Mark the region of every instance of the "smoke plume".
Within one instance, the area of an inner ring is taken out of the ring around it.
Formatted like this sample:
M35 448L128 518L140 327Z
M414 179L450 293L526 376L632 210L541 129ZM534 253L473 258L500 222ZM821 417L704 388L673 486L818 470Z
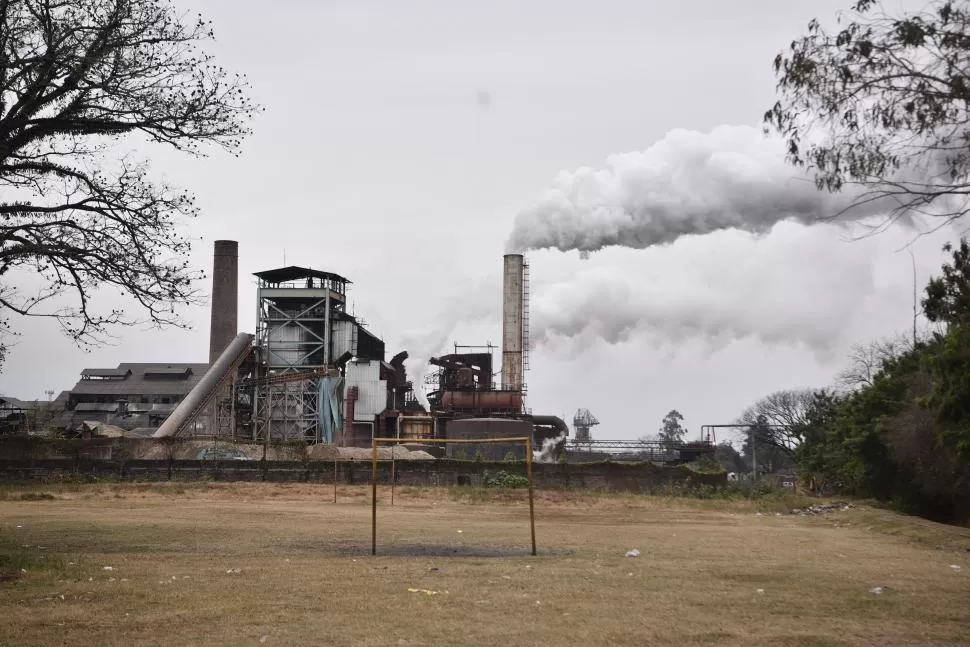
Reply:
M914 234L900 229L850 243L838 241L839 229L833 225L807 226L784 221L762 237L733 229L683 239L648 251L613 249L583 262L550 253L534 264L543 271L534 274L531 314L530 346L560 355L579 354L596 343L621 344L636 337L661 348L677 348L691 341L700 341L712 350L748 337L767 345L802 345L823 357L837 349L845 340L866 332L875 321L900 323L911 309L912 275L909 255L896 253ZM936 262L936 252L924 255L927 268ZM927 239L927 252L937 247L937 241Z
M512 252L551 248L589 252L612 246L642 248L672 242L685 235L698 235L725 229L738 229L757 234L769 231L776 224L787 219L809 224L833 218L859 197L847 189L837 195L817 190L812 179L786 164L783 142L749 126L721 126L708 133L677 129L668 133L663 139L643 151L610 156L602 169L585 168L561 172L537 203L518 214L506 248ZM850 211L854 220L887 211L890 204L876 202Z
M543 440L541 449L537 450L533 450L533 460L537 462L548 463L556 462L557 455L561 447L566 442L567 434L562 432L559 436L552 438L547 438Z

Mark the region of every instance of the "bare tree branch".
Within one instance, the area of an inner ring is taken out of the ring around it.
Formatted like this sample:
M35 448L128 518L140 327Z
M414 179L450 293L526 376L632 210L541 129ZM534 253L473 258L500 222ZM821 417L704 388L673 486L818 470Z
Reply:
M112 158L110 153L123 136L140 133L150 140L199 157L211 145L236 155L249 130L246 124L259 109L245 96L246 80L223 70L198 46L213 37L211 25L200 17L190 20L177 12L169 0L0 0L0 307L18 315L54 317L79 344L97 343L111 327L148 321L156 325L184 325L175 307L198 299L191 282L200 276L188 266L189 240L177 233L183 221L198 215L191 193L149 181L147 164L127 157ZM97 309L94 295L110 287L130 296L140 306L136 312ZM36 294L21 294L12 278L27 271L41 276L45 286Z

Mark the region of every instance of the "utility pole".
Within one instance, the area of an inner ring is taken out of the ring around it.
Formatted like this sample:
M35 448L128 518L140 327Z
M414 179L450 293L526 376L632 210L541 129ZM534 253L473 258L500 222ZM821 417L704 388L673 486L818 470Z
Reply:
M752 456L752 460L753 480L757 480L758 476L757 469L757 457L755 437L755 426L751 425L749 428L749 436L751 447Z
M913 337L912 341L913 345L913 349L915 349L917 344L917 320L918 314L917 281L915 257L911 248L909 251L911 257L913 273L913 329L912 333Z

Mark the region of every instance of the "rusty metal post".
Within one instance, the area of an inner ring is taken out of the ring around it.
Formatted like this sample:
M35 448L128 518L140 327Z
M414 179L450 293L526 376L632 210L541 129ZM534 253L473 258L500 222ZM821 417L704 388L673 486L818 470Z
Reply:
M377 509L377 463L378 453L377 449L379 444L376 438L372 442L372 555L376 555L376 531Z
M532 555L536 556L537 552L536 545L535 529L534 506L533 471L532 448L532 443L531 439L527 439L525 443L526 449L526 456L528 479L529 500L531 543Z

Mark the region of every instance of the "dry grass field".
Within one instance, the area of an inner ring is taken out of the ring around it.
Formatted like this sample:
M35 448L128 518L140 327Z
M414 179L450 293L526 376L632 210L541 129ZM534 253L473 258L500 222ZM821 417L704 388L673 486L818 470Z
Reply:
M970 532L866 507L814 517L758 512L752 503L570 493L537 493L538 558L529 556L528 507L520 493L461 496L452 491L400 488L393 509L384 488L379 517L379 556L370 557L370 492L364 487L343 487L335 505L326 486L256 484L9 486L0 491L0 641L4 645L504 645L926 645L970 644ZM639 559L624 556L636 547Z

